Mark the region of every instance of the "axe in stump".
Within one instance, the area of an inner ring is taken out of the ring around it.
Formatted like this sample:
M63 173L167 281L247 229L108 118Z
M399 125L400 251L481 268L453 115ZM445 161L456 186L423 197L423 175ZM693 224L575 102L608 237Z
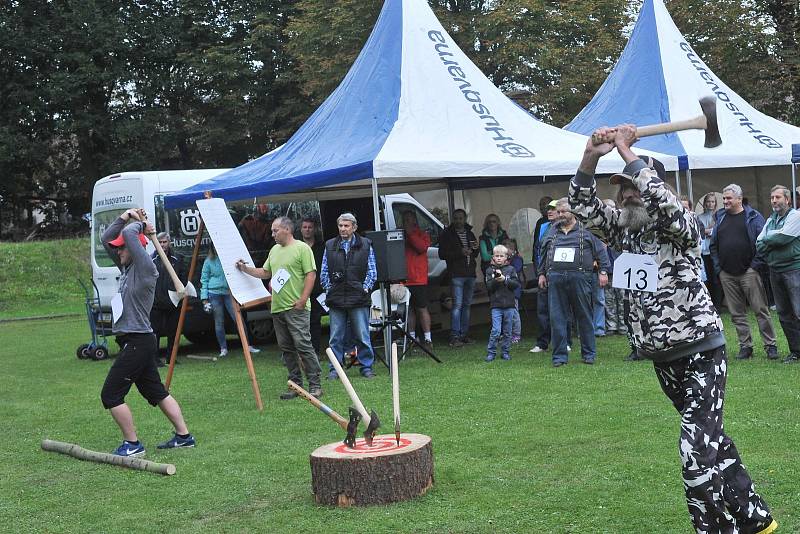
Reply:
M326 354L334 367L340 379L357 410L367 427L364 433L365 440L368 446L372 445L373 439L377 429L380 425L379 418L373 409L369 415L363 404L356 393L348 378L330 347L326 348Z

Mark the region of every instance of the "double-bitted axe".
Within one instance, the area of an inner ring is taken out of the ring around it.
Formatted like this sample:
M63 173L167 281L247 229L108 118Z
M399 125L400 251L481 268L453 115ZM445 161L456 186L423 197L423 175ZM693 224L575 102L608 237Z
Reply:
M380 420L373 409L369 415L363 404L356 393L346 374L337 359L331 348L329 346L326 350L327 355L358 412L366 425L366 429L364 433L365 440L368 446L371 446L376 432L380 425Z
M702 114L690 119L658 124L636 127L636 134L639 138L686 130L693 129L700 129L705 131L705 138L704 147L713 148L722 144L717 119L715 96L707 96L699 100ZM592 140L595 145L613 141L613 136L616 130L612 128L608 134L603 136L593 135Z
M327 415L343 429L348 431L344 443L351 448L355 448L355 438L358 424L361 418L356 410L350 409L350 422L334 410L309 393L309 392L289 379L287 382L289 388L308 401L314 406Z

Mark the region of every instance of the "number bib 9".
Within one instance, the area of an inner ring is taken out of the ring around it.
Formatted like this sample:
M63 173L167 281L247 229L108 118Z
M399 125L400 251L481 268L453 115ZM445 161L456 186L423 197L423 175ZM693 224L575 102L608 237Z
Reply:
M643 254L626 253L621 254L614 263L612 287L623 289L650 292L655 292L657 289L658 275L658 267L651 256Z

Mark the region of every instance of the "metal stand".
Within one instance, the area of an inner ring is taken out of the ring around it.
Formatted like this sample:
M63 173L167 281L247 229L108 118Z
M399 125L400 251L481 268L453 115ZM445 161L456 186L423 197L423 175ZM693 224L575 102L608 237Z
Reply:
M382 318L378 320L370 320L370 326L374 328L381 328L388 350L391 350L392 336L392 329L397 329L414 345L420 349L431 358L440 364L442 362L433 352L429 350L407 331L401 324L400 319L392 316L391 311L391 306L384 304L384 308L388 312L383 314ZM381 282L382 301L385 303L390 302L390 284ZM401 361L410 348L406 349L401 357Z

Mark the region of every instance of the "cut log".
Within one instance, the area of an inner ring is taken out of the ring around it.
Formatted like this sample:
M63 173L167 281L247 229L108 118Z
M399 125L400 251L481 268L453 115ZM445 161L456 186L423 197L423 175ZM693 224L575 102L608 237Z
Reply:
M85 449L75 444L44 439L41 444L41 448L46 451L56 452L74 457L83 460L101 463L105 463L133 469L166 475L174 475L176 472L176 467L171 464L163 464L133 457L124 457Z
M318 504L343 506L385 504L408 500L424 494L433 484L433 458L431 437L425 435L406 433L401 435L399 448L394 435L383 435L375 436L372 447L367 446L364 439L357 439L355 448L349 448L341 442L331 443L318 448L311 454L312 490Z

